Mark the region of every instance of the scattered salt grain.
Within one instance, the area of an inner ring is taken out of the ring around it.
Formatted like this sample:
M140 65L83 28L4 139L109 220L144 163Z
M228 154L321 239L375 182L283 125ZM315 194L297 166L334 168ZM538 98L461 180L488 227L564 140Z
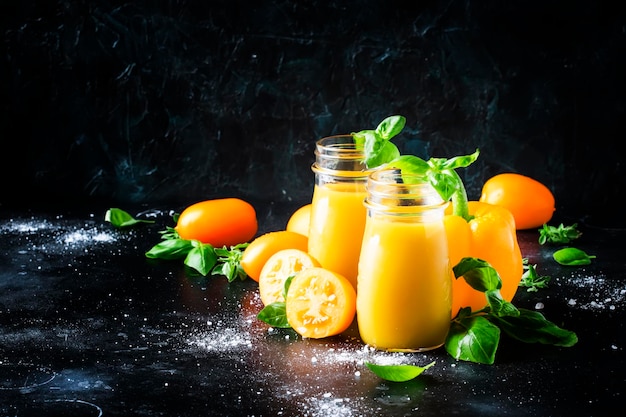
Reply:
M241 331L241 329L231 328L223 328L217 327L215 328L192 336L188 341L189 345L194 346L205 351L215 351L225 353L235 351L241 348L246 349L250 349L252 346L252 342L249 334Z
M566 277L561 279L561 285L570 286L574 286L578 289L587 289L587 292L576 291L580 294L576 299L572 298L568 300L568 305L583 309L599 310L604 309L615 310L617 306L622 306L626 304L626 284L621 280L608 280L604 275L594 276L586 276L580 275L580 272L574 272L570 278Z
M57 229L51 223L45 220L34 220L24 221L20 220L10 219L9 221L0 225L0 231L5 232L30 233L40 232L40 231Z
M93 226L93 227L83 223L79 225L70 225L52 222L47 220L39 220L33 218L29 219L11 219L4 223L0 224L0 232L5 233L15 233L26 236L27 242L31 242L29 250L34 250L43 251L49 253L60 253L70 250L80 250L87 251L87 246L95 244L104 244L118 241L115 231L110 231ZM37 234L37 240L31 240L29 236ZM32 242L40 242L38 245Z
M309 406L305 415L311 417L350 417L355 416L354 410L350 406L348 399L338 398L331 398L330 394L325 393L321 398L309 398Z
M72 231L60 236L58 240L60 243L69 244L77 244L87 242L113 242L117 240L113 235L98 230L94 228L91 229L87 229Z

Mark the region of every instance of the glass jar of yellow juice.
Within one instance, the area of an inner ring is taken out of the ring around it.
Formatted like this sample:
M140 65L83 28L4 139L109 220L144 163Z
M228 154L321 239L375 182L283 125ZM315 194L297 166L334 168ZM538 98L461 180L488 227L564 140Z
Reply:
M371 174L367 186L367 196L365 203L367 214L358 269L357 304L357 319L359 332L363 342L377 349L393 351L424 351L437 348L444 344L450 326L452 277L450 271L447 240L444 225L444 211L446 204L430 184L411 174L401 174L399 170L381 169Z
M320 139L316 142L315 159L312 169L315 175L315 181L311 209L308 242L308 252L325 268L340 274L350 280L356 290L356 282L359 257L366 216L366 210L363 204L366 196L366 183L370 172L367 168L363 149L357 147L352 135L337 135Z

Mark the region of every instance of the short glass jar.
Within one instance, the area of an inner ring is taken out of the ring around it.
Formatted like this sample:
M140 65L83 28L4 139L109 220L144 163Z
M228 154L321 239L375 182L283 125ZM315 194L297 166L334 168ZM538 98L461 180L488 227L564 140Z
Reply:
M434 349L444 344L449 329L451 316L452 280L444 218L446 204L431 185L414 175L404 174L394 169L382 169L371 173L367 185L367 195L364 205L367 210L366 223L362 241L358 271L357 300L357 317L359 332L363 342L377 349L392 351L424 351Z

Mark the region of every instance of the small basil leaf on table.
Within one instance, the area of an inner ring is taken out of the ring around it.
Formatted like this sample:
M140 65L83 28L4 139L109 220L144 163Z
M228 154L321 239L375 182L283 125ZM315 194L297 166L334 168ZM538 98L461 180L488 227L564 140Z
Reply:
M105 221L110 222L114 227L121 228L130 227L140 223L154 223L154 221L148 220L135 219L132 215L125 211L117 208L110 208L105 214Z
M365 362L365 365L378 376L386 380L394 382L404 382L413 379L418 376L427 369L433 366L435 363L434 361L423 367L411 365L379 365L368 362Z
M571 247L567 247L554 252L553 257L559 264L563 265L574 266L587 265L591 264L591 259L595 258L597 257L593 255L589 255L583 251L579 249Z

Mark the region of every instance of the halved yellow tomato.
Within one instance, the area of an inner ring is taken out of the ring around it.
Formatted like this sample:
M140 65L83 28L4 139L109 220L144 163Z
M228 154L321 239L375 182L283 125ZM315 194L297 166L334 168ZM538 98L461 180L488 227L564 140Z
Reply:
M314 267L301 270L295 275L290 284L286 299L286 314L289 325L302 336L308 338L322 338L337 335L348 329L356 316L356 292L350 281L342 275L320 267Z
M320 266L318 261L305 251L298 249L284 249L277 252L270 257L262 268L259 278L259 289L260 297L264 305L268 305L277 302L284 302L285 300L283 295L285 282L289 277L306 268L316 267Z

